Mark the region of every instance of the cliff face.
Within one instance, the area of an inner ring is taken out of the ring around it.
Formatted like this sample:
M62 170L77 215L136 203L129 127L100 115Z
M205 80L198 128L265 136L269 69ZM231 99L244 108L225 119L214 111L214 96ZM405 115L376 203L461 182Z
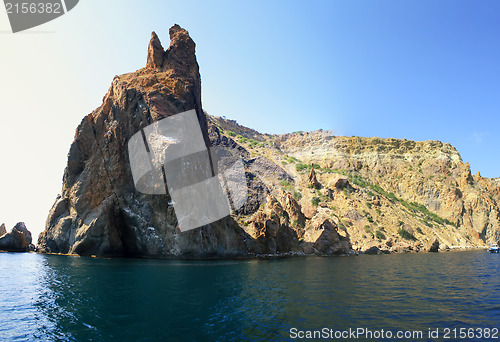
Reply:
M143 127L167 117L192 109L196 111L204 137L208 141L207 123L201 107L201 82L195 55L195 45L187 31L176 25L170 29L171 44L165 52L157 36L153 32L149 46L146 67L135 72L115 77L100 107L85 117L77 129L68 157L68 163L64 174L62 191L51 210L46 223L46 229L40 236L38 245L41 252L107 255L131 255L164 256L182 253L214 253L223 247L225 253L240 250L241 236L229 218L194 232L181 234L176 229L177 222L168 196L143 195L134 189L127 149L127 141ZM199 248L189 249L197 243Z
M272 190L255 175L292 180L283 169L264 158L250 158L250 154L231 139L221 134L215 126L209 128L201 103L201 80L195 54L195 44L186 31L175 24L170 30L170 47L165 51L154 32L149 43L146 67L135 72L115 77L100 107L84 118L76 131L75 139L71 146L64 175L62 191L56 200L47 219L45 231L39 236L38 247L40 252L91 255L123 255L157 257L216 257L241 256L257 254L299 252L303 250L295 229L291 228L282 217L276 217L274 213L286 211L270 195ZM236 220L238 216L229 216L211 224L185 232L180 231L174 209L168 195L146 195L137 191L134 185L127 148L128 140L142 128L162 119L191 109L195 110L207 146L214 145L224 146L241 154L245 165L248 187L248 200L242 208L237 211L238 215L252 215L261 208L255 234L246 232ZM315 235L309 239L308 249L319 239L326 253L339 253L348 251L351 246L336 233L336 227L325 220L317 224Z
M335 137L324 131L278 135L263 134L232 121L205 115L202 109L200 76L195 54L195 45L187 31L176 25L170 29L170 45L166 51L154 32L149 43L146 67L135 72L115 77L100 107L82 120L70 149L61 192L50 211L44 232L39 236L38 247L40 252L91 255L122 255L156 257L217 257L250 256L258 254L315 254L326 255L347 253L353 249L372 252L392 252L434 250L448 246L480 246L500 240L500 192L499 181L471 175L469 166L451 145L435 141L418 142L394 139ZM223 147L241 156L244 166L248 192L247 202L233 214L197 229L181 232L170 195L147 195L136 190L130 165L127 142L144 127L168 117L189 110L195 110L206 146Z
M429 250L437 240L442 248L449 246L483 246L500 240L500 191L498 179L489 179L476 175L471 175L469 164L463 162L459 154L453 146L437 141L416 142L407 140L351 137L336 137L325 131L302 132L280 135L266 135L246 137L246 130L240 130L235 123L219 118L212 118L213 123L218 126L228 135L233 137L254 155L263 155L284 168L294 181L290 183L281 183L278 188L295 196L306 219L306 229L316 216L326 212L334 220L352 244L354 249L363 250L373 247L388 251ZM313 175L311 168L312 163L315 170ZM253 139L259 143L253 144Z

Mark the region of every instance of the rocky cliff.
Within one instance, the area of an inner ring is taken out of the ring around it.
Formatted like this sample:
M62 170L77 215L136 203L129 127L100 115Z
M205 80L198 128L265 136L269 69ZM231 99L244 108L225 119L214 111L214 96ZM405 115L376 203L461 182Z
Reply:
M337 225L356 250L367 250L372 247L384 252L435 250L438 245L442 250L451 247L476 247L498 242L500 238L500 191L498 179L490 179L471 174L469 163L463 162L457 150L452 145L436 141L417 142L408 140L352 137L337 137L326 131L302 132L279 135L256 135L253 131L251 137L233 121L212 117L211 121L226 135L231 136L254 156L262 156L279 165L291 176L293 182L281 182L278 188L294 196L306 219L306 225L325 212Z
M324 131L278 135L263 134L230 120L206 115L202 110L200 76L195 54L195 44L186 31L175 24L170 30L170 46L165 50L154 32L149 43L146 67L135 72L115 77L100 107L82 120L70 149L61 192L50 211L44 232L39 236L38 247L41 252L89 255L120 255L154 257L183 257L190 258L250 256L272 254L343 254L355 250L382 252L433 250L450 246L480 246L500 239L499 183L470 173L470 168L451 145L435 141L418 142L393 139L336 137ZM169 195L145 195L136 190L130 168L127 143L134 134L154 122L191 109L195 110L206 145L227 148L242 157L248 190L248 201L232 215L194 230L181 232Z
M84 118L76 131L75 139L70 148L61 192L49 213L45 231L39 236L38 247L40 252L88 255L121 255L155 257L221 257L300 252L304 250L321 253L343 253L349 250L350 244L338 234L335 225L325 216L324 220L318 220L303 244L299 240L304 234L304 228L290 226L287 212L296 215L293 209L298 203L284 193L279 202L271 194L274 190L262 181L262 177L279 180L291 180L290 176L279 166L265 158L252 158L248 152L233 140L220 133L215 125L208 126L201 102L201 80L195 54L195 44L186 31L175 24L170 30L170 46L165 50L154 32L149 43L146 67L135 72L115 77L100 107ZM218 221L187 232L180 231L174 209L169 196L145 195L135 189L131 172L127 147L128 140L142 128L167 117L192 109L196 111L202 132L207 145L217 145L232 149L242 156L245 166L249 196L248 200L235 216L228 216ZM237 221L240 216L256 215L255 228L248 230ZM297 219L304 223L302 215L298 214Z

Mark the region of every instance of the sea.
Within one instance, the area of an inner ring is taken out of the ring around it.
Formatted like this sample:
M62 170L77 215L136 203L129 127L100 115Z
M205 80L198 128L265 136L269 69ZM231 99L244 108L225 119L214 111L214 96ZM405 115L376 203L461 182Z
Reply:
M0 253L0 341L335 341L346 340L401 341L495 341L500 339L500 254L491 254L483 250L454 252L348 256L344 257L297 257L261 260L166 260L80 257L34 254Z

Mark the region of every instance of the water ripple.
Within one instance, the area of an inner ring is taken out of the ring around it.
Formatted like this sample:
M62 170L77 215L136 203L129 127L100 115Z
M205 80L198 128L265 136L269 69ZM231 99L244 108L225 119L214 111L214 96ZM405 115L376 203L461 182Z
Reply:
M0 340L13 341L155 341L159 340L208 341L275 341L290 340L289 329L293 327L305 330L326 328L343 329L362 327L387 330L443 328L498 327L500 322L500 281L498 273L500 259L481 251L453 253L385 255L344 258L300 258L279 260L215 261L177 261L83 258L4 253L0 253Z

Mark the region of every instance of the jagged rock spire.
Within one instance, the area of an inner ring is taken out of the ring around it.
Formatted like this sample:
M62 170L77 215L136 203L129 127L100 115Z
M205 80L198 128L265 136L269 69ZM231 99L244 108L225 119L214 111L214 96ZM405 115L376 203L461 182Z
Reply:
M316 174L314 168L314 164L311 164L311 169L309 175L309 185L313 187L314 188L318 189L321 187L319 182L318 181L316 177Z
M150 42L149 41L147 60L146 68L157 69L161 69L163 64L163 60L165 52L159 39L155 32L152 32Z
M171 70L177 76L192 78L195 82L199 83L199 67L196 60L195 51L196 45L189 35L188 31L176 24L169 29L170 44L167 50L165 51L156 33L152 32L148 48L148 52L146 68L164 71Z

